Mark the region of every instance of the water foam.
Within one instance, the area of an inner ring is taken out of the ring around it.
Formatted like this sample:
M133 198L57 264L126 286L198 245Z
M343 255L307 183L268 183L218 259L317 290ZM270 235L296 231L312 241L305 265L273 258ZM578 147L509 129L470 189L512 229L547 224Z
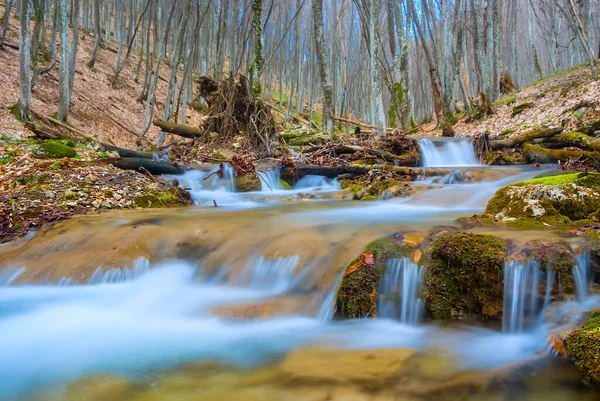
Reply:
M425 138L419 139L419 145L421 153L423 167L449 167L472 166L476 166L480 165L476 155L472 140L468 139L462 140L453 140L440 142L437 146L432 140Z

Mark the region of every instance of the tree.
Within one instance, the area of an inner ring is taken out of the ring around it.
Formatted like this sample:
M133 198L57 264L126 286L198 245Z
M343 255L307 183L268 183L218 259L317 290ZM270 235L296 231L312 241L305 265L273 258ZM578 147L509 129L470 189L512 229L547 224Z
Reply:
M334 129L334 124L333 119L335 111L334 109L332 88L328 68L328 63L326 59L325 46L323 19L323 0L313 0L312 4L314 31L313 35L316 55L320 78L322 92L323 94L323 130L333 135Z
M20 51L19 60L20 73L19 88L20 88L18 105L21 119L25 121L29 119L29 109L31 101L31 46L30 27L31 11L29 1L22 1L20 12L19 47Z

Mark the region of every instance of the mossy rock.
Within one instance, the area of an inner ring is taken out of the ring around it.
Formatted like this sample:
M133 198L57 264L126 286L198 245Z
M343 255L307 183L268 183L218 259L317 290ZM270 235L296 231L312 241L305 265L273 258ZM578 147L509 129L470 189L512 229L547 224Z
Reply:
M73 141L67 140L48 140L41 143L39 148L34 152L34 156L38 158L46 158L55 159L64 158L68 157L71 158L76 156L75 145Z
M503 273L505 254L508 247L507 241L490 235L480 235L463 232L442 233L434 240L428 255L424 255L425 277L426 311L427 315L436 320L462 319L469 318L500 319L502 315L503 285Z
M162 185L162 190L156 189L148 189L134 198L133 202L136 207L143 208L157 208L174 207L190 205L192 201L188 193L177 188L170 188Z
M282 179L280 179L279 182L281 187L285 190L290 190L292 189L291 185L284 180Z
M584 158L589 160L587 164L589 165L598 167L599 163L595 160L600 160L600 152L579 150L559 149L554 149L544 148L539 145L529 143L523 144L523 153L529 163L555 163L559 161L566 161L571 159L576 160Z
M341 284L336 297L336 312L335 317L339 319L354 318L373 318L377 316L377 302L379 286L386 269L386 260L398 258L409 255L411 251L404 243L402 234L393 234L393 235L381 238L368 244L362 254L347 265Z
M571 298L576 292L576 287L573 274L573 269L577 262L573 251L569 243L565 240L553 239L535 240L529 241L521 247L512 250L509 259L524 262L531 260L537 261L542 272L548 272L552 271L556 273L555 281L552 284L551 293L554 298L563 300ZM546 292L546 280L540 283L538 297L542 302Z
M252 172L240 177L236 177L234 180L235 187L237 192L253 192L262 190L262 185L261 180L256 172Z
M526 102L518 105L513 108L511 117L514 117L528 109L532 108L536 105L535 104L530 102Z
M489 200L485 213L494 216L495 220L503 222L528 221L542 225L563 225L582 219L586 219L600 208L600 173L576 173L572 174L556 175L534 179L502 188Z
M567 349L571 356L575 359L575 363L577 367L582 373L585 380L596 386L600 386L600 310L596 310L591 315L586 325L582 328L573 330L566 338L565 342Z

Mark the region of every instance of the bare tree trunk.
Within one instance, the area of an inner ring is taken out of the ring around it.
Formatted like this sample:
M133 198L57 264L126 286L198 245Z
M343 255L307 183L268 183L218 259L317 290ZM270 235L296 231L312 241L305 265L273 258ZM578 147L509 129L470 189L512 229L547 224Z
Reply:
M314 31L314 40L323 96L323 130L333 135L334 131L334 124L333 119L335 112L333 102L333 95L325 52L324 36L323 17L323 0L313 0L312 4Z
M19 95L19 110L20 116L23 121L28 121L29 109L31 101L31 48L30 27L29 23L31 16L29 1L25 0L21 3L20 15L19 44L19 61L20 73L19 86L20 90Z
M256 95L260 95L262 91L261 84L261 79L260 75L264 66L264 43L262 19L263 15L264 0L252 0L252 9L253 15L252 24L252 28L254 36L254 61L251 68L251 77L250 82Z
M379 50L379 44L377 28L379 18L380 2L377 0L368 0L368 15L369 25L368 29L369 33L370 67L371 88L373 107L373 123L377 128L377 132L381 135L385 135L385 113L383 104L381 79L378 60Z
M0 35L0 48L3 46L7 32L11 9L12 8L13 0L6 0L5 7L5 16L3 20L2 31Z
M60 121L67 122L69 113L70 101L69 76L70 58L68 11L68 0L58 0L59 8L60 9L61 53L59 77L59 95L58 116Z
M72 42L70 58L69 75L69 99L71 99L71 95L73 90L75 73L76 67L76 61L78 49L79 34L80 26L80 0L75 0L73 4L74 6L72 10L72 19L73 23L72 30Z
M102 30L100 16L101 0L94 0L94 22L95 36L94 45L91 58L88 64L89 69L93 69L96 61L97 57L98 50L100 46L102 35Z

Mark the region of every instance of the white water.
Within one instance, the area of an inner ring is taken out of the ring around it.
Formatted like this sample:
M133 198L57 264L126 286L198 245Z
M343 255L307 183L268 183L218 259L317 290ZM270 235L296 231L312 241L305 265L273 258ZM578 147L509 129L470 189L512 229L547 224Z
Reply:
M549 271L545 273L545 293L543 302L540 306L539 298L539 294L541 282L544 278L538 262L532 260L523 263L512 261L505 265L504 270L504 289L503 312L503 331L507 333L518 333L535 327L540 323L540 319L542 312L549 303L552 289L556 276L554 271Z
M219 305L255 301L278 295L280 288L233 287L228 285L203 283L196 280L196 269L187 263L172 262L155 267L133 281L85 286L7 286L0 293L0 399L12 399L21 394L89 374L109 373L138 375L154 368L166 369L181 363L198 360L214 360L243 365L253 365L281 355L292 349L315 343L354 348L413 347L421 348L440 347L462 359L457 363L465 367L491 367L515 361L542 349L545 333L537 332L524 335L503 336L488 330L456 332L447 333L432 327L412 327L387 320L366 320L335 323L299 316L252 321L234 322L222 320L212 315L213 308Z
M144 258L138 258L133 264L132 268L115 268L104 271L100 266L95 270L90 279L88 284L106 284L131 281L147 272L150 267L150 262Z
M427 184L437 184L448 185L458 183L463 181L463 175L460 171L456 170L443 176L438 176L420 177L415 181Z
M292 187L296 190L317 190L327 192L337 191L341 190L341 186L337 179L330 179L326 177L314 175L308 175L303 177Z
M422 163L423 167L449 167L476 166L480 165L475 152L471 139L442 141L436 145L432 140L425 138L419 139L419 145L422 158Z
M577 300L584 303L589 296L590 278L590 273L589 253L584 253L577 256L577 263L573 269L573 273L575 281L577 293Z
M26 269L22 268L8 267L10 268L0 269L0 286L3 286L12 284L25 270Z
M267 169L269 170L262 171L257 173L261 181L262 189L263 192L268 192L272 191L285 190L284 186L282 185L281 180L280 171L277 169Z
M420 297L420 292L424 271L420 266L413 262L409 258L405 257L401 259L393 259L386 262L386 270L380 290L380 297L378 305L378 317L393 319L409 325L416 325L420 322L423 311L423 303Z

